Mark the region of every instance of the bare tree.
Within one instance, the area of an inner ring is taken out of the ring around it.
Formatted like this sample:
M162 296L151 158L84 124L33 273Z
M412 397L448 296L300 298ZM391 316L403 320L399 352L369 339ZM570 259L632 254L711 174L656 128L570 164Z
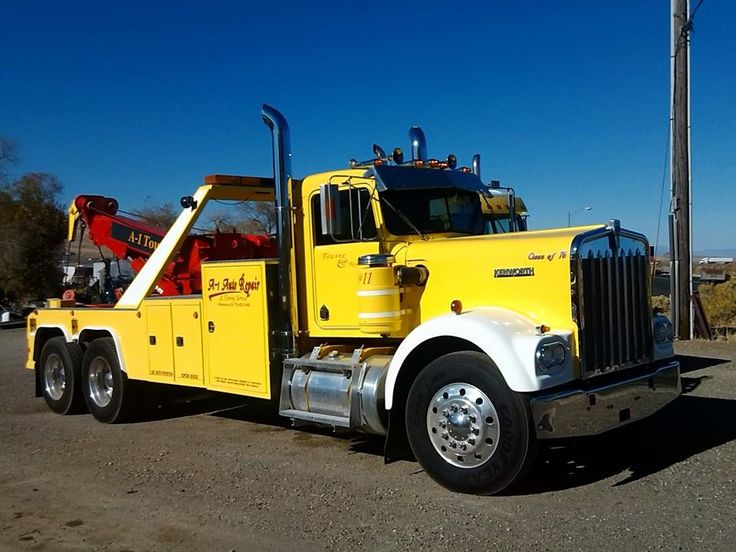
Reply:
M235 229L239 226L239 221L235 220L232 214L224 210L220 210L208 214L205 220L208 229L211 229L215 231L221 232L229 231Z
M242 205L241 209L246 219L246 231L261 234L270 235L276 233L276 214L273 202L263 201L256 202L247 202Z
M174 207L173 203L169 202L161 203L152 201L150 195L145 199L145 204L132 212L150 225L160 229L167 230L174 222L178 216L178 212Z

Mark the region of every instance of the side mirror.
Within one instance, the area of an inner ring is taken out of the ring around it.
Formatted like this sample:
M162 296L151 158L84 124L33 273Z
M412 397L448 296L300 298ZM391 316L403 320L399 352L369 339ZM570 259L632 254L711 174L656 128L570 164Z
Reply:
M340 197L337 184L322 184L320 187L320 203L322 235L335 237L334 236L342 234L343 224L341 214Z

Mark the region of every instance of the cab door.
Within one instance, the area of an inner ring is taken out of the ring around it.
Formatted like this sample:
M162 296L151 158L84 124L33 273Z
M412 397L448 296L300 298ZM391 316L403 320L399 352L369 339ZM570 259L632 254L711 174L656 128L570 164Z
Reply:
M339 192L340 198L339 205L343 226L338 234L322 235L319 192L315 192L310 199L312 222L312 236L311 259L312 269L311 282L312 292L311 317L316 327L310 328L310 333L315 336L328 335L330 330L359 334L357 314L358 310L357 293L357 268L358 258L363 255L379 253L380 245L378 240L370 190L366 187L347 187Z

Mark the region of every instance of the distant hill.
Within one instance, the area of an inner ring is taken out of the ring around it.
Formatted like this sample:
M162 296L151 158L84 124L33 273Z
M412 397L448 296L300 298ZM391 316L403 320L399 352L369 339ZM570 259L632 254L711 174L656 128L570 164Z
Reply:
M694 258L709 257L736 257L736 248L718 248L714 249L703 249L694 251L693 256ZM665 258L669 258L669 251L667 248L659 247L656 253L657 257Z
M736 248L723 248L721 249L709 249L699 250L694 253L698 256L721 257L736 257Z

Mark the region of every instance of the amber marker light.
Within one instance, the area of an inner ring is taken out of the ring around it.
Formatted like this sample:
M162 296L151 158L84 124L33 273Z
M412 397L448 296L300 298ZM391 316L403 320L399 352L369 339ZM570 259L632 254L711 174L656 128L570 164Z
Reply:
M461 314L463 309L462 302L459 300L453 300L450 305L451 311L457 315Z
M438 168L440 164L439 160L435 159L430 159L428 162L429 166L432 168Z
M414 162L414 166L417 168L421 168L424 167L424 161L420 160L415 160Z

